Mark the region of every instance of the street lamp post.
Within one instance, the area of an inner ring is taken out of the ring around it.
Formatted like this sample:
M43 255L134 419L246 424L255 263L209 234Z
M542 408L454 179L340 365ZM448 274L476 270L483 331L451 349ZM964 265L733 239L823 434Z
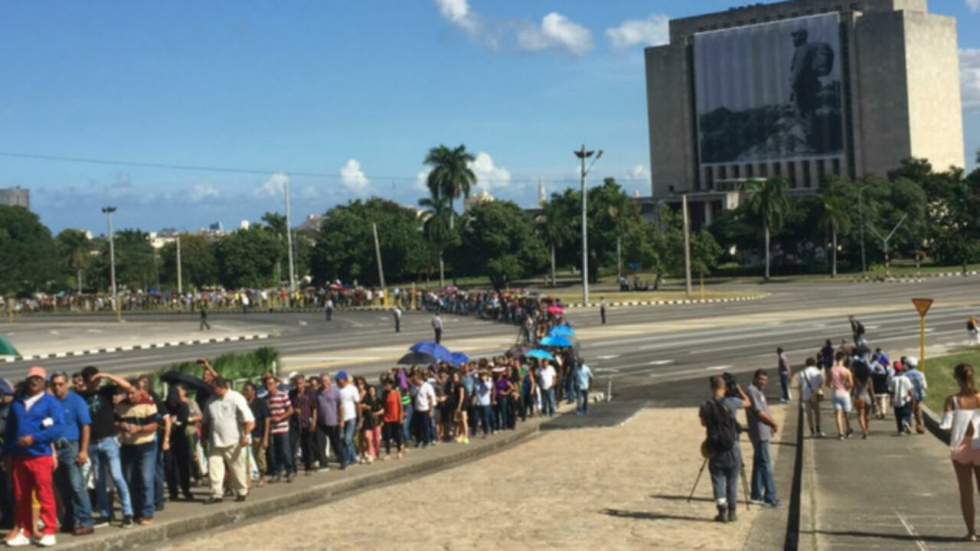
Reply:
M110 275L112 295L112 305L117 315L117 319L121 319L121 315L119 307L117 289L115 266L114 247L114 235L112 223L112 215L118 208L111 206L106 206L101 209L102 213L106 214L107 218L110 258Z
M588 268L588 243L587 220L587 206L586 177L590 169L603 154L602 150L595 151L587 150L584 143L580 150L574 151L574 154L580 159L581 173L580 171L581 181L582 207L581 217L582 231L582 272L583 294L583 304L589 305L589 297ZM591 163L586 167L586 159L591 158L594 154L595 156Z
M284 186L287 242L288 252L289 274L289 287L291 295L295 292L295 277L293 251L291 224L291 206L289 180L287 179Z

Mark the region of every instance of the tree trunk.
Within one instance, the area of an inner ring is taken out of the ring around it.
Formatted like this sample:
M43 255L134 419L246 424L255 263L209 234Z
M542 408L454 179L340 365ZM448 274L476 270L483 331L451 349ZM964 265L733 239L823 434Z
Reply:
M551 285L553 288L556 284L556 248L554 244L551 244Z
M770 280L770 230L768 225L766 222L764 229L765 253L765 274L764 278L766 282Z
M445 287L444 274L444 265L443 254L440 250L439 257L440 282L440 286L444 288Z
M78 293L82 295L83 289L82 270L80 267L77 271L77 275Z
M832 254L832 278L836 278L837 274L838 248L838 236L836 224L832 224L832 245L833 249Z

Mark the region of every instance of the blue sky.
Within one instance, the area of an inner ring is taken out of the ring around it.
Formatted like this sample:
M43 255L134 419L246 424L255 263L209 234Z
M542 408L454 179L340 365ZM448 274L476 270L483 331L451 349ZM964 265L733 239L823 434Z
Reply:
M423 194L417 182L428 147L463 143L479 156L476 168L482 184L495 195L529 205L535 201L539 178L551 193L573 184L577 168L571 151L583 143L606 151L592 173L595 180L614 175L630 190L648 194L649 161L642 47L665 39L666 19L719 10L746 3L716 0L564 1L417 0L303 1L88 1L43 1L0 4L0 55L3 59L0 152L244 169L255 173L232 173L56 162L0 156L0 187L18 185L32 189L33 208L54 231L73 226L101 232L105 224L99 206L118 205L116 225L153 231L169 226L193 231L218 220L228 227L283 207L277 170L290 174L295 219L353 199L379 193L411 206ZM970 167L980 138L980 0L932 0L930 11L958 17L964 80L964 119Z

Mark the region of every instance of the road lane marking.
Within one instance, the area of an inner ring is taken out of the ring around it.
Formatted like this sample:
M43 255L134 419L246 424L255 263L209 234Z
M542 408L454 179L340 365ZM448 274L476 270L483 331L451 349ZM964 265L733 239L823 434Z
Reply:
M607 355L597 356L596 359L599 360L609 360L617 358L621 355L617 354L613 354L615 355Z
M647 365L651 365L655 366L666 365L670 364L674 362L674 360L657 360L649 362L648 363Z
M898 518L907 532L913 539L920 551L928 551L928 548L923 540L916 532L914 528L900 512L896 510L895 513Z
M719 366L713 366L704 368L707 370L718 371L729 369L733 366L731 365L721 365Z

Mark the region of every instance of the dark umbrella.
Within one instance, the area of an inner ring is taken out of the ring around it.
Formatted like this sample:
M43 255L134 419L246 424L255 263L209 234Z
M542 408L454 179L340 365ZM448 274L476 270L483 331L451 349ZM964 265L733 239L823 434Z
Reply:
M410 352L397 361L397 365L429 365L438 363L437 358L429 354L418 352Z
M177 371L171 371L161 375L159 380L174 385L181 384L199 393L198 397L203 393L206 395L210 395L212 391L211 387L201 379L193 375Z

